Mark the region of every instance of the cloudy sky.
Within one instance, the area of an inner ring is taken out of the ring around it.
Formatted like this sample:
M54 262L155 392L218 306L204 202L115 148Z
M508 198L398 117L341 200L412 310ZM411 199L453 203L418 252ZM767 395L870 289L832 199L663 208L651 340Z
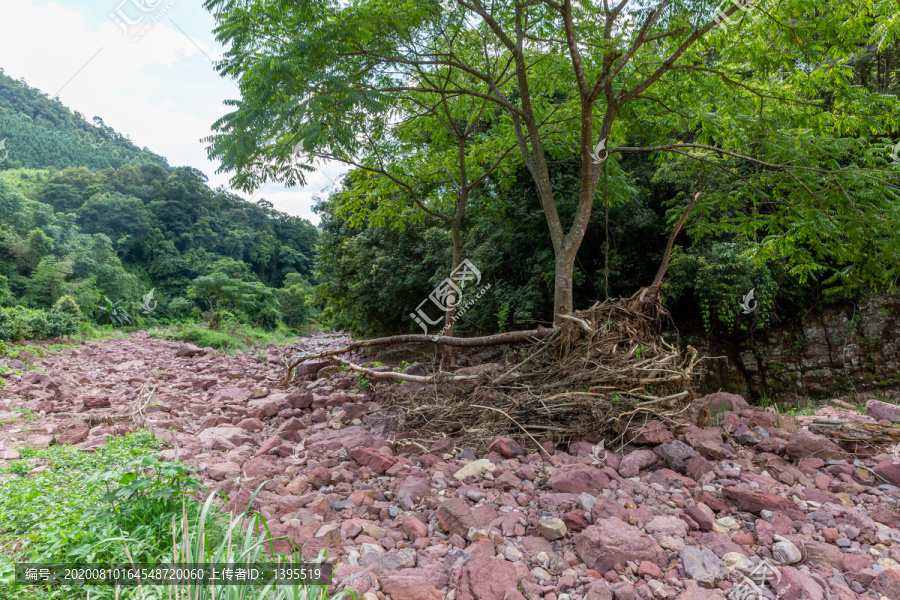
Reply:
M222 101L239 97L236 84L217 75L211 62L221 57L222 48L213 37L214 19L203 9L201 0L0 0L0 66L11 78L24 78L28 84L58 98L71 109L80 111L90 121L95 115L140 147L146 147L167 158L172 166L190 165L206 173L212 186L228 185L229 173L216 174L219 164L208 160L202 138L211 134L211 124L229 110ZM269 199L277 209L318 222L311 210L314 196L325 196L344 169L341 165L330 165L309 175L306 187L285 188L279 184L269 184L252 195L238 193L246 199Z

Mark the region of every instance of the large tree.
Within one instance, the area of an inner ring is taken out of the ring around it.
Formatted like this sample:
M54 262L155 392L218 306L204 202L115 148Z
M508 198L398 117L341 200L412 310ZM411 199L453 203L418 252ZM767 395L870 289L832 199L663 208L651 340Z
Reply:
M572 312L573 267L588 225L605 159L627 152L668 153L719 169L740 185L702 197L701 212L739 206L735 220L723 224L760 242L758 250L798 259L797 269L816 270L803 252L827 242L836 261L865 276L892 267L899 252L884 224L897 216L896 172L885 172L884 137L896 129L897 98L867 92L850 82L848 61L861 44L890 45L900 29L894 2L879 0L862 5L846 0L812 3L806 0L766 1L719 10L710 3L692 0L622 1L615 4L548 0L456 0L455 8L445 12L437 2L402 4L365 0L344 4L278 0L206 0L218 21L217 38L231 46L220 66L221 73L238 79L242 96L234 111L217 122L210 153L236 172L235 183L252 189L270 178L298 184L311 167L285 157L286 140L301 140L305 151L351 159L359 153L373 117L395 108L406 94L463 95L487 101L507 115L506 133L535 182L555 252L555 315ZM580 157L580 186L575 202L561 202L548 165L573 153ZM423 76L446 73L448 85L431 86Z

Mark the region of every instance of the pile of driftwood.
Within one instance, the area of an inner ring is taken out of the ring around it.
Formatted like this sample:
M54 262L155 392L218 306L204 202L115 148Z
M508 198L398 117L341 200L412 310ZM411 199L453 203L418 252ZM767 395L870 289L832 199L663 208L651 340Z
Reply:
M430 386L391 386L381 390L384 408L393 412L401 429L414 435L421 442L429 442L446 435L474 448L485 449L496 436L511 437L532 448L544 441L566 444L574 440L622 442L629 425L642 425L650 419L666 421L680 412L693 397L691 381L700 358L692 347L684 353L658 337L659 316L633 310L633 302L607 302L573 314L539 340L507 353L506 360L465 378L437 378ZM660 304L653 304L654 311L663 309Z
M695 349L688 347L684 353L658 336L665 312L656 292L646 288L629 299L599 303L589 309L564 317L556 327L477 338L446 338L415 335L359 341L342 348L303 357L287 367L291 370L304 360L325 359L369 376L398 428L410 435L410 439L424 446L444 436L452 436L457 443L484 450L495 436L511 437L532 448L547 440L564 444L576 440L623 442L628 426L639 426L652 419L665 421L673 419L694 397L691 381L700 360ZM504 344L512 345L503 361L456 373L443 371L432 375L416 375L372 369L353 363L348 357L355 350L368 346L409 342L442 343L461 348ZM415 385L395 385L406 381Z

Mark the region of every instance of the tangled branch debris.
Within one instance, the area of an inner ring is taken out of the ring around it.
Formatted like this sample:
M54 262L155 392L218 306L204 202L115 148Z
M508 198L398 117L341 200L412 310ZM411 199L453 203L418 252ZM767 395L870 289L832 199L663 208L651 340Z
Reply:
M581 439L626 443L625 431L653 419L669 421L693 398L691 380L701 359L691 346L685 354L659 337L659 326L667 314L656 293L642 290L627 301L598 303L563 320L561 326L542 330L540 337L533 335L512 338L530 342L508 352L503 364L485 365L474 374L439 373L428 377L364 368L338 355L350 353L352 346L316 355L370 376L378 388L385 409L393 413L400 428L420 442L428 442L450 435L460 443L484 450L495 436L511 437L531 447L547 440L562 444ZM382 383L393 379L420 384L400 386Z

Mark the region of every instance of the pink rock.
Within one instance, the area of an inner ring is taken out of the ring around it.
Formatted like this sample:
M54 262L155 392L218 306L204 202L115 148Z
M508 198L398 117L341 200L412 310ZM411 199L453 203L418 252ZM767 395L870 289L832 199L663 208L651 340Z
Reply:
M527 567L522 561L514 563L486 558L479 558L468 563L461 569L456 596L458 600L524 600L523 596L518 592L519 582L523 580L530 580Z
M781 577L770 579L769 583L780 596L784 600L825 600L824 591L820 585L809 575L797 569L790 567L781 567L779 570Z
M865 414L877 420L884 419L895 423L900 422L900 406L876 400L869 400L866 405Z
M567 465L560 468L549 478L548 485L554 492L563 493L579 494L585 492L596 494L603 490L609 483L609 478L602 470L587 465L579 464L577 465Z
M424 478L411 476L406 478L400 485L396 492L396 500L401 509L406 510L412 510L422 497L429 495L431 490Z
M71 429L59 436L58 443L60 445L64 445L69 444L74 445L85 441L88 437L90 429L86 427L81 427L79 428Z
M641 562L646 560L664 568L667 563L667 555L654 539L639 529L616 518L599 520L576 536L575 541L576 553L586 566L601 573L611 570L617 565L624 566L627 561Z
M797 510L797 506L792 500L775 495L767 492L747 490L732 488L724 488L723 492L723 496L739 510L759 515L763 509L772 511L779 510L793 511Z
M782 454L785 450L788 444L787 440L775 437L762 439L756 446L756 450L759 452L767 452L778 455Z
M210 401L214 403L218 402L235 403L245 402L250 399L251 394L249 390L245 388L231 387L225 387L215 392Z
M658 534L661 536L672 536L685 537L688 531L688 527L684 521L674 516L658 515L644 526L645 531L651 534Z
M390 444L382 438L373 434L363 427L359 426L352 426L337 430L327 430L311 435L305 439L305 445L307 449L312 451L325 450L336 450L340 448L347 450L360 446L371 448L389 448Z
M245 419L239 422L237 426L249 432L253 432L262 430L264 426L264 423L258 419L254 418L250 419Z
M873 469L877 474L896 486L900 486L900 463L892 459L886 459L873 468Z
M303 409L308 408L312 405L313 399L313 393L305 393L301 394L289 394L286 399L292 408L297 409Z
M240 465L232 462L224 462L210 465L207 472L210 478L216 481L220 481L226 479L230 479L239 476L241 472Z
M786 447L787 454L796 459L811 457L816 457L824 460L845 458L849 455L836 444L824 436L812 433L807 429L798 429L790 438Z
M642 561L639 565L638 573L640 576L658 579L662 579L664 575L661 569L656 564L646 561Z
M437 510L436 515L437 520L441 527L449 534L456 534L465 538L469 529L475 525L474 519L471 515L467 504L463 500L456 498L449 498L440 504Z
M489 451L496 452L502 456L503 458L510 459L525 453L524 447L519 443L511 438L501 437L494 438L489 447Z
M706 531L711 531L713 527L713 521L707 513L696 506L686 507L684 513L700 526L700 529Z
M900 598L900 571L889 569L880 573L876 579L872 582L871 587L887 598L894 599Z
M705 411L708 416L709 422L714 424L718 422L724 412L728 411L739 412L744 409L749 408L749 403L741 396L723 392L717 392L697 399L692 402L688 412L690 419L696 421L701 412Z
M379 578L379 582L383 591L387 594L394 600L443 600L445 593L438 591L430 580L421 576L404 576L399 575L386 576Z
M428 529L427 525L413 515L404 515L401 520L401 527L406 536L409 540L413 541L419 538L427 538L428 534Z
M652 420L641 426L632 426L627 429L625 439L636 445L657 445L667 443L674 441L674 436L664 424L656 420Z
M698 583L692 580L685 580L685 590L677 596L676 600L725 600L726 597L718 590L703 589L699 588Z
M84 407L88 409L99 408L106 408L111 407L110 399L106 397L94 396L87 396L83 398L83 403Z
M20 454L17 450L11 449L7 449L3 448L5 449L0 449L0 460L15 460L20 459Z
M392 456L386 452L361 446L356 446L349 451L350 457L362 465L368 467L378 474L381 475L385 474L389 469L400 461L400 457Z
M714 470L714 464L701 456L697 455L690 458L685 464L685 474L692 479L697 480L707 473Z
M223 439L236 446L253 441L253 437L249 435L246 431L238 427L232 426L219 426L202 430L197 437L203 446L210 446L215 439Z
M640 449L630 453L623 458L618 468L619 475L625 478L636 477L640 471L654 464L658 461L658 456L650 450Z
M254 457L260 457L269 454L273 450L281 446L284 440L278 435L275 435L265 442L255 454Z
M332 364L326 360L320 360L318 361L310 361L302 363L296 367L294 372L296 376L301 377L318 373L323 368Z
M585 596L585 600L613 600L612 592L608 583L605 581L600 580L591 584Z
M199 354L204 354L203 350L197 346L189 343L185 344L178 349L175 354L176 357L191 357L195 356Z

